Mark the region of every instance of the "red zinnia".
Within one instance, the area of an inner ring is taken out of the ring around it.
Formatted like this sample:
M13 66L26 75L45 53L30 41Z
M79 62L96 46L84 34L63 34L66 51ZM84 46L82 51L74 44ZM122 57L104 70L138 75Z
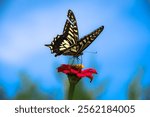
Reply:
M90 68L83 70L82 69L84 66L81 64L71 65L67 64L63 64L59 67L58 68L58 72L62 72L68 75L75 75L79 78L87 77L91 79L91 82L93 78L93 74L97 74L97 71L95 69L91 68Z

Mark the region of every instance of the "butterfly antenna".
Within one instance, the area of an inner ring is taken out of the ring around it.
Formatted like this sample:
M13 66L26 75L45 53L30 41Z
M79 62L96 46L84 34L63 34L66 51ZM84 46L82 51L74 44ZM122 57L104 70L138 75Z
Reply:
M97 51L93 52L89 51L84 51L87 53L97 54L98 52Z

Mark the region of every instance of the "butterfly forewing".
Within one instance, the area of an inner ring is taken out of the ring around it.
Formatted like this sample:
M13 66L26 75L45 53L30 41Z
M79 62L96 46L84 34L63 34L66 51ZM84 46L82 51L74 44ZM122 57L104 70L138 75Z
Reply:
M68 14L67 15L68 19L67 19L64 27L63 34L66 35L66 36L68 40L72 45L77 43L78 37L79 39L78 30L77 23L74 13L70 10L68 10Z
M74 33L75 36L78 41L79 37L78 30L77 23L74 13L70 10L68 11L68 15L67 15L72 24L72 27L71 28L73 29Z
M78 48L77 46L78 49L76 55L76 56L80 56L78 55L82 54L83 51L92 43L103 30L104 28L104 26L102 26L100 27L89 34L80 39L77 44Z
M72 27L73 27L71 23L70 24L69 20L66 20L66 23L64 29L63 34L66 38L67 41L72 45L77 43L77 38L75 36L74 31Z

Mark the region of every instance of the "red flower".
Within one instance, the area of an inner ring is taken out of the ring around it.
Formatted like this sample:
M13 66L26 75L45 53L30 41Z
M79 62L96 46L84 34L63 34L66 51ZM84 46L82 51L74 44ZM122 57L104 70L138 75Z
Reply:
M90 68L83 70L82 69L84 66L82 64L70 65L66 64L62 64L59 68L58 66L58 72L62 72L68 75L75 75L79 78L87 77L91 79L91 82L93 78L93 74L97 74L96 70L92 68Z

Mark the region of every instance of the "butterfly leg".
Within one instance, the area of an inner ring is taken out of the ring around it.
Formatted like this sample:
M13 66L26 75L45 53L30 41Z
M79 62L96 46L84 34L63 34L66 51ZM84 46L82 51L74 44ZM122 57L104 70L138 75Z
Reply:
M75 58L73 57L71 57L69 61L69 64L73 65L75 62Z
M77 59L77 63L80 64L82 64L82 54L80 59L79 57L75 58Z
M68 63L69 64L71 64L71 66L74 62L74 58L72 57L70 57Z
M75 64L82 64L82 55L81 58L77 57L75 57L69 58L69 62L68 63L72 65Z
M71 64L73 65L75 61L75 60L74 56Z
M82 63L82 54L81 56L81 65Z

